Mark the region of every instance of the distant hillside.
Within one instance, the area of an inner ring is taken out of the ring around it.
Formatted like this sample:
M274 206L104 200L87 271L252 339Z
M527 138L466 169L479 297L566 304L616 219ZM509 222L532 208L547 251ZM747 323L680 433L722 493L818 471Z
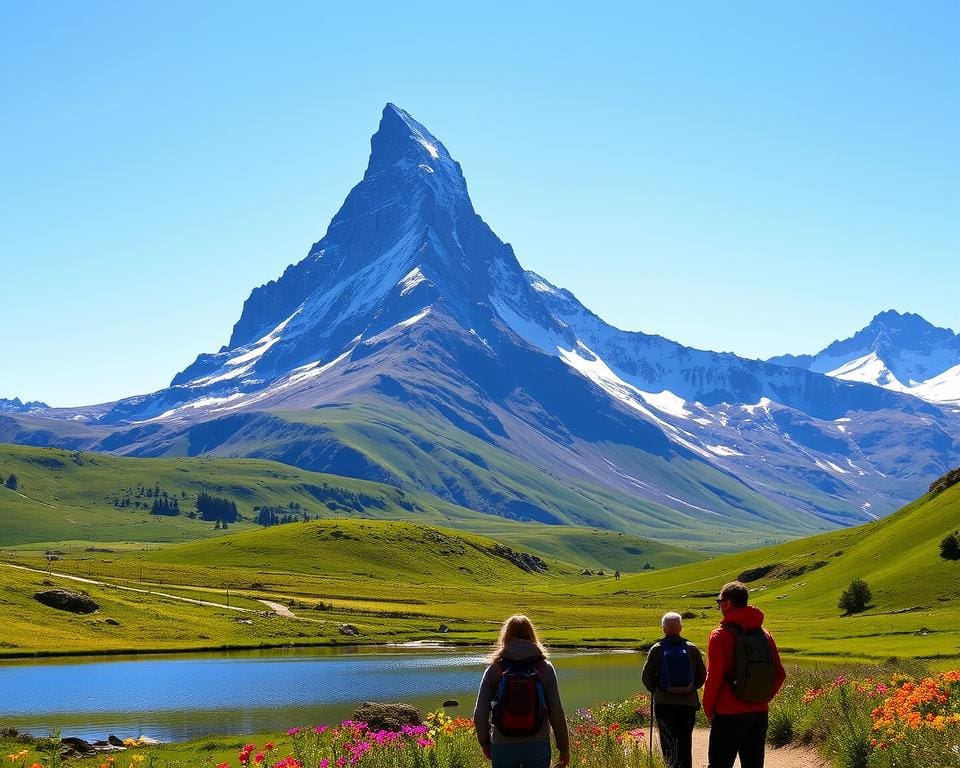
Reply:
M369 578L416 583L426 580L430 583L461 584L468 580L474 584L524 584L558 576L555 560L552 566L541 558L515 550L489 538L446 528L392 521L337 519L279 526L264 530L247 532L215 540L179 545L146 555L146 560L173 564L252 568L259 571L290 571L306 575L320 574L350 578Z
M0 477L18 476L17 490L0 486L0 547L49 546L70 548L126 542L155 543L184 542L261 528L254 521L262 509L281 517L308 518L355 517L418 521L477 532L508 544L589 568L639 570L648 564L658 568L702 559L702 554L633 536L586 528L519 523L483 515L424 493L408 492L387 485L296 469L266 460L193 458L137 459L33 447L0 445ZM213 522L187 518L200 492L235 502L242 519L224 530L216 529ZM150 514L157 492L177 501L181 514L171 517Z
M926 495L884 519L854 528L823 534L775 546L725 556L693 565L626 577L619 584L597 583L580 586L578 590L591 594L640 590L663 605L694 611L711 622L720 616L713 609L713 598L723 583L738 578L749 582L751 601L767 613L769 625L788 648L808 656L909 657L960 658L960 562L940 558L939 545L943 538L960 527L960 485L953 485L938 493ZM863 614L842 617L837 605L839 594L855 577L866 580L874 596Z

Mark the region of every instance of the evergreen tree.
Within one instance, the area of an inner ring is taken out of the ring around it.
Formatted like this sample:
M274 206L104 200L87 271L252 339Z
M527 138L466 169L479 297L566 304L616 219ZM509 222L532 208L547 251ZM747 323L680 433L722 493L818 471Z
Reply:
M217 497L202 492L198 494L196 502L196 510L199 514L201 519L209 521L212 520L219 520L223 522L236 522L239 518L239 514L235 502L225 498Z
M15 474L11 473L6 480L4 484L8 488L12 490L17 490L19 485L17 476Z
M848 615L861 612L865 610L872 596L872 592L867 584L863 579L858 578L853 580L846 590L842 593L838 602L838 607L843 610Z

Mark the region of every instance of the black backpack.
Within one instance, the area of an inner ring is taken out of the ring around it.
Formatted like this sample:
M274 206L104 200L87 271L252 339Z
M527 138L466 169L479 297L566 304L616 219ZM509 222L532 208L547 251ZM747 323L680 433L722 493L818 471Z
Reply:
M756 703L767 703L773 698L776 678L776 669L769 637L761 627L745 630L737 624L730 623L721 625L734 634L734 660L732 674L728 681L735 696L742 701Z
M694 689L693 654L690 652L686 641L679 643L660 642L660 646L662 653L658 685L662 690L668 693L688 693Z
M541 659L530 659L521 661L501 660L502 672L491 701L493 725L504 735L514 737L528 737L538 734L543 725L546 713L546 705L544 688L536 668Z

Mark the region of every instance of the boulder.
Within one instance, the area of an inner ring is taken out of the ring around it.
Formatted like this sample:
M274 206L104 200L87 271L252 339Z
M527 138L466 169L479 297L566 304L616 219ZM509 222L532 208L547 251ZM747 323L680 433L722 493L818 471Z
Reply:
M93 745L85 740L75 737L66 737L61 739L61 744L81 754L88 754L95 751Z
M34 599L49 607L75 613L88 614L99 610L100 606L88 595L60 589L53 589L35 593Z
M353 720L367 723L369 729L373 731L400 731L404 725L421 725L423 721L421 713L412 705L401 703L389 703L365 702L353 712Z
M347 623L340 625L339 629L340 635L351 636L358 636L360 633L359 629L354 625Z

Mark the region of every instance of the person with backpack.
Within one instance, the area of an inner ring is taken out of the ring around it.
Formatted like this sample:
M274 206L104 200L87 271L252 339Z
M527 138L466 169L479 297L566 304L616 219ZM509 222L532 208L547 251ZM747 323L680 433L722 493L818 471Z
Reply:
M549 768L551 759L550 733L552 728L559 754L558 768L566 768L569 762L569 737L555 669L547 659L547 651L541 643L533 623L525 615L514 615L504 622L481 681L474 713L476 734L484 756L492 762L492 768Z
M743 583L737 581L724 584L716 601L718 609L722 611L721 625L710 633L708 644L707 676L703 696L704 713L711 724L708 752L708 768L731 768L739 754L741 768L762 768L764 763L765 741L768 724L768 704L782 687L786 676L774 638L763 627L764 613L748 604L749 591Z
M692 768L692 734L700 704L697 690L704 685L707 673L702 654L698 647L682 637L682 617L677 612L669 612L663 615L661 622L664 637L650 648L642 672L642 681L645 688L652 693L654 716L659 734L661 749L667 768Z

